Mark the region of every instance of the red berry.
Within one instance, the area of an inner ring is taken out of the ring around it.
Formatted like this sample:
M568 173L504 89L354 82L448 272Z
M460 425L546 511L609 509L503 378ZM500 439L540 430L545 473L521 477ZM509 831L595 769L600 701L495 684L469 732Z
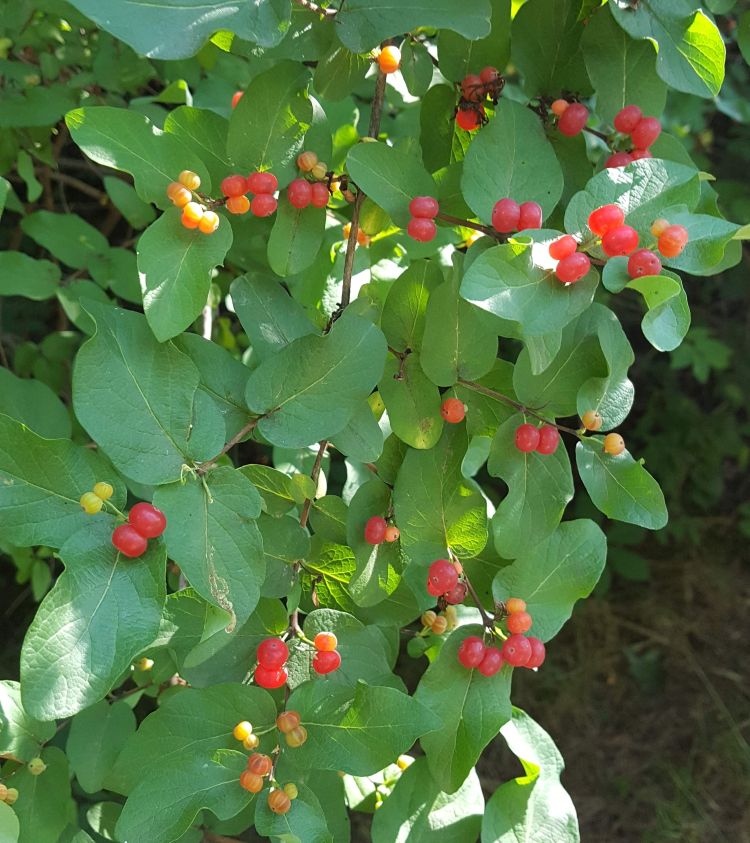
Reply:
M681 253L688 241L689 237L687 229L680 225L669 225L658 238L658 249L665 257L670 258L675 257Z
M231 106L233 110L237 105L242 97L244 93L243 91L237 91L232 95Z
M468 590L468 588L465 582L458 582L453 588L445 592L444 598L448 604L453 605L461 604L465 600Z
M441 414L444 420L452 424L460 423L465 418L465 407L462 401L456 398L451 397L446 399L442 402L441 409Z
M528 201L520 204L520 214L518 222L518 231L541 228L543 217L542 207L537 203L532 201Z
M465 76L461 83L461 91L463 99L472 102L480 103L485 97L485 91L483 81L479 75L471 74Z
M565 235L552 242L549 247L549 253L552 258L556 260L560 260L576 252L578 244L574 237L570 235Z
M428 196L419 196L412 199L409 205L409 210L412 217L432 219L436 216L439 210L439 203L435 198Z
M261 193L254 196L251 203L251 211L253 215L260 218L269 216L275 212L277 208L277 200L273 195Z
M495 674L502 668L504 661L501 651L495 647L487 647L482 660L478 667L479 672L485 676L489 677Z
M322 182L314 182L311 187L311 204L317 208L322 208L327 206L330 196L327 185Z
M141 502L133 506L128 515L128 522L133 528L145 538L156 538L162 535L166 527L166 518L162 512L149 503Z
M631 255L628 261L627 268L628 273L631 278L635 278L643 276L659 275L661 271L661 262L659 258L653 251L645 249L639 249Z
M588 222L588 226L594 235L603 236L606 232L623 224L624 220L624 213L617 205L609 204L600 207L596 209L589 215Z
M454 566L449 560L439 559L432 563L429 568L427 582L427 590L433 596L440 596L453 589L458 584L458 575Z
M255 668L254 677L256 684L263 688L270 689L278 688L286 684L288 677L287 671L282 668L276 669L272 669L260 665Z
M493 66L486 66L479 74L481 82L486 86L493 87L497 84L500 78L499 70Z
M544 662L546 654L546 647L540 639L533 637L528 637L527 640L531 648L531 655L530 657L524 666L530 669L540 667Z
M624 152L618 152L609 156L605 162L605 168L614 168L627 166L633 159L630 153Z
M566 283L575 283L588 274L590 267L590 259L585 253L576 252L560 260L555 270L555 274L560 281Z
M411 219L407 227L407 233L414 239L419 242L429 242L435 238L437 231L435 223L430 219L416 217Z
M625 134L630 134L642 118L642 110L636 105L628 105L620 110L614 119L614 128L619 132Z
M148 544L147 539L143 536L129 524L124 524L115 528L112 535L112 543L116 549L129 558L136 558L142 555L146 551Z
M555 426L549 425L544 425L539 432L539 443L536 449L538 453L545 455L550 455L554 453L558 446L560 438L559 431Z
M482 639L477 636L469 636L463 640L458 649L457 655L460 662L463 666L469 669L477 668L481 663L485 653L485 645Z
M640 120L630 133L633 144L636 149L647 149L656 141L661 132L661 123L657 118L651 117L645 117Z
M502 654L504 660L514 667L525 666L531 657L532 649L528 639L524 636L520 634L513 634L503 643Z
M372 516L367 522L365 526L364 537L366 542L372 545L378 545L383 543L387 527L387 523L385 519L379 516Z
M638 233L631 227L626 225L622 225L608 231L602 238L602 249L607 256L611 257L628 255L635 250L638 244Z
M509 631L514 634L525 633L532 627L532 618L530 614L525 611L510 613L507 619L507 627Z
M278 180L271 172L255 172L248 175L246 182L248 191L257 194L272 194L278 189Z
M494 205L491 217L492 225L499 233L509 233L517 230L519 225L521 210L520 205L510 198L503 198Z
M524 423L517 428L515 434L515 445L521 451L526 453L531 452L536 450L539 444L540 438L540 433L538 428L529 423Z
M295 179L289 185L287 189L288 200L292 206L298 209L302 209L306 207L310 204L312 197L312 186L306 179Z
M568 107L558 119L558 127L561 133L567 136L571 137L580 133L586 124L589 116L589 111L585 106L579 103L571 103Z
M247 187L247 180L242 175L234 174L236 175L231 175L222 180L220 187L223 194L227 197L236 197L245 194Z
M648 158L653 158L653 154L647 149L635 149L630 153L630 157L632 161Z
M485 112L483 107L480 105L475 108L467 109L458 109L456 116L456 121L459 127L467 131L472 131L478 128L483 122Z
M289 651L285 642L278 638L266 638L258 647L256 652L258 663L263 667L269 670L277 670L283 667L288 659Z
M341 656L337 650L331 651L322 651L316 652L312 662L313 668L318 674L324 675L332 672L338 669L341 664Z

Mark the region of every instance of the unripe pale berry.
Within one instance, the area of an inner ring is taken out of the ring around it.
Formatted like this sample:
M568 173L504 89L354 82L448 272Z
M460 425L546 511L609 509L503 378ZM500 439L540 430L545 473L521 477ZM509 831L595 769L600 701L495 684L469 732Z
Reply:
M232 95L231 105L232 109L236 108L240 100L245 93L242 91L237 91Z
M175 190L170 198L171 198L172 204L179 208L183 208L192 202L192 193L181 185L179 190Z
M556 452L560 438L559 431L555 426L549 425L544 425L539 432L539 443L536 449L539 454L546 455L550 455Z
M254 732L252 725L249 721L240 721L233 729L232 733L235 739L239 741L243 741Z
M109 500L112 497L114 490L112 485L106 482L100 481L95 484L92 491L98 497L103 501Z
M280 815L287 814L291 807L291 799L283 789L274 789L269 792L267 799L268 806L273 813Z
M332 632L320 632L315 637L313 641L314 647L319 651L334 651L337 647L337 636Z
M661 123L657 118L651 117L643 117L637 124L630 133L633 144L636 149L647 149L656 141L661 132Z
M631 153L620 151L622 152L617 152L609 156L604 163L605 168L614 168L627 166L633 159Z
M261 218L269 216L275 212L277 208L277 200L273 195L260 193L254 196L250 205L252 214L257 217Z
M322 208L327 206L330 196L327 185L322 182L315 182L311 188L311 203L313 207Z
M689 234L686 228L680 225L669 225L661 234L658 239L658 249L666 258L673 258L679 255L683 250L689 239Z
M319 161L313 167L310 172L312 176L316 179L320 180L324 179L327 175L328 171L328 167L327 163Z
M482 660L477 669L484 676L489 677L496 674L502 668L504 661L501 651L495 647L488 647L485 651Z
M485 88L480 76L475 74L470 74L465 76L461 83L461 92L463 99L472 102L480 103L485 97Z
M243 788L251 793L258 793L263 789L264 783L263 777L253 773L248 770L244 770L240 775L239 782Z
M295 179L289 185L287 189L287 196L289 201L292 206L298 209L302 209L308 206L311 201L312 191L311 184L304 179Z
M638 244L638 233L631 227L626 225L622 225L608 231L603 235L601 245L603 250L607 256L611 257L628 255L635 250Z
M296 748L302 745L306 742L308 735L307 731L304 726L299 725L285 734L285 740L287 745L293 748Z
M289 649L285 642L278 638L275 637L266 639L259 644L256 653L258 663L266 669L277 670L281 668L287 662L289 655Z
M642 110L636 105L627 105L618 112L614 119L614 127L616 131L625 134L630 134L642 118Z
M241 215L245 214L250 210L251 204L247 196L243 195L228 198L225 204L226 209L232 214Z
M532 201L528 201L520 204L520 214L518 222L518 231L523 231L529 229L536 229L541 228L543 217L543 212L541 206L537 203Z
M517 449L523 452L528 453L535 451L539 445L540 435L539 429L530 423L523 423L515 430L515 444Z
M637 278L643 276L659 275L661 271L661 262L659 258L653 251L645 249L639 249L631 255L628 261L627 268L628 273L631 278Z
M409 210L412 216L418 218L422 218L433 219L439 211L439 204L437 200L430 196L419 196L412 199L409 205Z
M254 750L259 746L260 740L256 734L250 734L242 741L243 747L248 750Z
M135 668L141 672L146 672L152 669L154 665L154 660L147 657L143 657L135 663Z
M284 785L283 789L286 794L290 800L295 800L298 796L298 790L297 786L293 783L288 783Z
M508 614L513 614L519 612L526 612L527 603L521 598L511 597L505 603L505 609Z
M441 615L437 615L432 625L430 630L434 633L432 634L441 635L447 630L448 624L447 618Z
M18 790L12 787L7 789L4 801L7 805L12 806L18 800L19 794Z
M273 766L272 759L267 755L260 753L253 753L248 759L247 764L247 768L250 772L260 776L265 776L269 774Z
M37 757L28 762L28 770L32 776L38 776L42 774L47 768L47 766L41 757Z
M447 605L444 611L444 616L447 622L447 627L449 630L453 629L457 626L458 622L458 617L456 609L454 605Z
M103 500L93 492L86 492L81 497L79 502L83 510L88 514L92 515L98 513L103 508Z
M227 197L237 197L243 195L247 190L247 181L245 177L239 174L234 174L223 179L220 186L222 193Z
M527 611L519 611L509 615L506 622L509 632L514 633L525 633L532 627L532 617Z
M378 545L384 542L385 537L385 533L388 525L385 519L379 516L372 516L365 525L364 538L366 542L372 545Z
M134 505L131 509L128 515L128 523L139 533L146 538L156 538L162 535L166 528L167 522L165 515L159 510L151 504L146 502L141 502Z
M468 588L465 582L461 581L456 584L453 588L446 592L443 596L445 600L448 604L455 605L461 604L465 600L468 590Z
M288 733L299 726L301 721L299 713L295 711L284 711L279 714L276 719L277 728L283 733Z
M263 172L254 172L248 175L246 182L247 190L255 194L273 194L278 188L278 179L270 172L267 171Z
M431 628L435 621L437 614L432 610L426 610L421 616L421 622L423 626Z
M585 254L581 252L575 252L559 261L555 270L555 275L561 282L568 283L574 283L580 280L588 274L591 265L589 257Z
M482 661L486 649L483 640L477 636L469 636L463 640L458 649L457 655L460 662L463 666L469 669L473 669L478 667Z
M261 687L268 689L273 689L281 687L286 684L288 677L287 671L283 668L275 669L267 668L260 665L255 669L254 676L255 682Z
M613 456L621 454L625 449L625 443L623 437L616 433L609 433L604 437L603 448L606 453Z
M622 225L624 221L624 213L616 204L609 204L600 207L591 212L588 218L588 226L592 233L600 237L604 235L607 231Z
M658 238L670 225L669 221L664 218L657 218L652 224L650 228L652 235Z
M555 260L560 260L576 252L578 244L574 237L570 235L565 235L552 242L549 247L549 255Z
M195 172L187 170L182 171L178 177L178 181L189 190L194 191L200 187L201 181L199 176Z
M589 116L589 111L585 106L579 103L572 103L568 107L558 119L558 128L562 134L571 137L579 134L585 126Z
M389 525L386 529L384 536L384 540L388 543L392 543L398 540L400 536L400 530L394 525Z
M562 116L562 115L567 109L569 105L568 101L561 99L556 99L551 103L550 110L558 117Z
M485 114L483 106L479 105L474 108L468 109L458 109L456 116L456 122L459 127L467 131L474 131L482 124Z
M414 239L419 242L429 242L435 238L437 231L434 221L430 219L420 218L412 218L409 222L407 228L407 233Z
M300 170L304 172L310 172L314 166L318 163L318 155L313 151L309 150L301 153L297 159L297 165Z
M116 549L128 558L136 558L141 556L146 550L148 546L147 539L143 536L129 524L124 524L115 528L112 535L112 543Z
M1 782L0 783L0 802L4 802L6 798L8 791L8 789L6 785Z
M206 211L200 220L198 226L199 230L204 234L212 234L218 229L220 222L219 215L212 211Z
M450 561L443 559L439 559L431 564L428 571L427 584L427 591L433 596L439 596L449 591L455 587L458 582L458 574L455 568Z
M388 74L392 73L398 70L400 66L401 54L399 48L393 45L389 45L382 48L378 57L378 63L380 68L383 73Z
M539 639L535 637L528 637L527 640L531 648L531 655L524 667L531 669L540 667L544 662L546 654L546 649L544 643Z
M514 667L524 666L528 661L531 655L531 646L525 636L518 634L513 634L503 643L502 652L503 659L509 664Z
M491 218L492 225L495 230L501 233L515 232L518 228L521 212L520 205L510 198L504 198L496 202L493 208Z
M441 405L441 415L446 422L453 424L459 423L465 418L465 406L461 400L453 397L449 397L444 400Z
M593 431L597 431L602 428L603 419L600 413L594 410L589 410L584 412L581 418L583 426L586 430Z

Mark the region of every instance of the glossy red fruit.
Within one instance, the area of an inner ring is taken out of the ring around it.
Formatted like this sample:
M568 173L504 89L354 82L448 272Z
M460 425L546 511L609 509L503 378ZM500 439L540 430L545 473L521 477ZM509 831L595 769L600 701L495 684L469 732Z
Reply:
M574 283L586 276L590 269L590 258L584 253L577 252L560 260L555 270L555 275L561 282L568 283Z
M458 109L456 116L456 121L459 127L467 131L472 131L478 128L483 122L485 112L483 107L480 105L471 109Z
M630 153L624 152L618 152L609 156L604 163L605 168L614 168L627 166L633 159Z
M323 208L327 206L330 196L327 185L322 182L317 182L312 184L311 189L311 204L317 208Z
M524 636L520 634L513 634L503 643L502 652L503 659L513 667L517 667L526 665L531 656L532 649L528 639Z
M588 222L588 226L594 235L603 236L606 232L623 224L624 220L624 213L616 204L607 204L596 209L589 215Z
M500 79L500 72L495 66L488 66L483 68L479 75L482 82L485 86L490 87L496 86Z
M495 647L487 647L482 660L478 667L480 673L487 677L494 675L502 668L504 661L501 651Z
M421 218L433 219L439 211L439 204L436 198L428 196L419 196L412 199L409 205L409 210L412 217Z
M235 175L231 175L222 180L220 188L224 196L229 197L236 197L245 194L247 187L247 181L244 176L236 174Z
M244 93L243 91L237 91L232 95L231 106L233 110L237 105L242 97Z
M465 582L458 582L455 586L444 594L444 598L449 605L459 605L464 601L468 592L467 586Z
M639 249L631 255L628 261L627 268L628 273L631 278L637 278L643 276L659 275L662 268L660 259L653 251L646 249Z
M520 219L521 211L520 205L510 198L504 198L496 202L493 208L491 217L492 225L499 233L506 233L517 231Z
M602 238L602 249L607 256L611 257L628 255L636 249L638 244L638 233L631 227L626 225L622 225L608 231Z
M278 638L266 638L258 647L256 653L258 663L263 667L270 670L277 670L283 667L288 659L289 654L289 650L285 642Z
M248 175L246 183L249 191L255 194L273 194L278 188L278 179L270 172L255 172Z
M483 82L480 76L475 74L470 74L465 76L461 83L461 93L464 100L479 103L485 98L485 90Z
M568 107L558 119L558 127L561 133L570 137L577 135L582 131L587 122L589 115L588 109L583 105L579 103L571 103Z
M129 524L141 535L147 539L152 538L156 538L162 535L166 527L167 523L165 515L150 503L141 502L134 505L129 512L128 519Z
M653 158L653 154L647 149L634 149L630 154L631 159L632 161L648 158Z
M147 539L143 536L129 524L117 526L113 532L111 541L115 548L128 558L135 558L139 557L146 551L148 544Z
M286 684L288 677L287 671L284 668L274 669L267 668L259 664L255 669L254 676L256 684L267 689L273 689L281 687Z
M535 637L528 637L527 640L531 648L531 653L530 657L524 666L529 669L540 667L544 662L546 655L546 649L544 643L539 639Z
M542 227L543 213L541 206L537 203L532 201L528 201L520 204L520 213L518 223L518 231L523 231L529 229L537 229Z
M632 142L636 149L647 149L657 140L661 132L661 123L657 118L651 117L643 117L637 124L630 133Z
M518 449L523 452L528 453L536 450L539 444L540 438L540 433L538 428L529 423L524 423L517 428L515 434L515 444Z
M287 188L287 196L289 201L292 206L298 209L302 209L306 207L310 204L312 197L312 186L307 180L299 178L292 181Z
M549 247L549 253L552 258L556 260L560 260L576 252L578 244L574 237L570 235L565 235L552 242Z
M485 653L485 645L481 637L475 636L469 636L462 641L458 649L457 654L459 660L462 665L468 669L473 669L478 667L482 661Z
M536 449L538 453L545 455L550 455L556 452L560 438L559 431L555 426L549 425L544 425L539 432L539 443Z
M365 526L364 537L366 542L372 545L378 545L384 542L385 534L388 525L385 519L379 516L372 516L367 522Z
M441 405L441 415L446 422L453 424L459 423L465 418L465 407L462 401L454 397L449 397L444 400Z
M338 669L341 664L341 656L337 650L331 651L322 651L316 652L312 662L313 668L318 674L324 675L332 672Z
M506 623L509 632L515 634L525 633L532 627L532 616L526 611L521 611L519 612L511 613L508 617Z
M411 219L407 227L407 233L414 239L419 242L429 242L435 238L437 230L434 220L416 217Z
M260 218L267 217L274 213L277 208L277 200L273 195L261 193L254 196L251 202L250 209L253 215Z
M439 559L431 564L428 571L427 584L427 589L430 595L435 596L439 596L444 594L454 588L458 582L458 575L454 566L450 561L443 559Z
M630 134L642 118L642 110L636 105L627 105L618 112L614 119L614 128L619 132L625 134Z
M681 253L687 243L689 238L689 234L686 228L680 225L669 225L658 238L658 249L665 257L670 258L675 257Z

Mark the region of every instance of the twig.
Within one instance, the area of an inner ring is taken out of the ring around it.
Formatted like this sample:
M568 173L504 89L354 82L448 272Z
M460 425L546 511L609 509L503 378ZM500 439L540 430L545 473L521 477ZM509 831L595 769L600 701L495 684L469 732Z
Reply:
M251 420L233 437L225 445L219 454L199 466L197 470L198 476L203 475L225 454L233 447L237 444L248 434L253 430L263 416L260 416Z
M584 127L584 131L601 139L608 144L610 139L608 135L597 130L586 127Z
M328 444L328 440L324 440L319 443L319 449L310 476L317 489L317 485L322 463ZM300 527L306 528L312 503L312 499L308 498L304 502L300 517Z
M299 6L312 12L323 16L332 19L336 16L337 10L330 8L325 8L310 0L294 0Z
M93 198L102 201L106 198L106 194L102 191L73 176L60 172L45 168L42 175L46 174L53 181L73 187L80 192Z
M463 575L467 588L481 615L486 628L492 629L494 625L494 619L486 612L478 595L468 576L464 570Z
M498 240L505 240L504 236L499 233L492 228L488 226L478 223L439 212L437 218L458 226L472 228Z

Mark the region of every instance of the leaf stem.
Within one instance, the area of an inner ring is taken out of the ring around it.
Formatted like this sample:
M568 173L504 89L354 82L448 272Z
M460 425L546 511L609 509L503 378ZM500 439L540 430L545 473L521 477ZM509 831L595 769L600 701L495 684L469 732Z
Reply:
M438 211L437 218L449 223L459 226L473 229L481 232L497 240L503 240L504 236L490 227L482 224L450 215Z

